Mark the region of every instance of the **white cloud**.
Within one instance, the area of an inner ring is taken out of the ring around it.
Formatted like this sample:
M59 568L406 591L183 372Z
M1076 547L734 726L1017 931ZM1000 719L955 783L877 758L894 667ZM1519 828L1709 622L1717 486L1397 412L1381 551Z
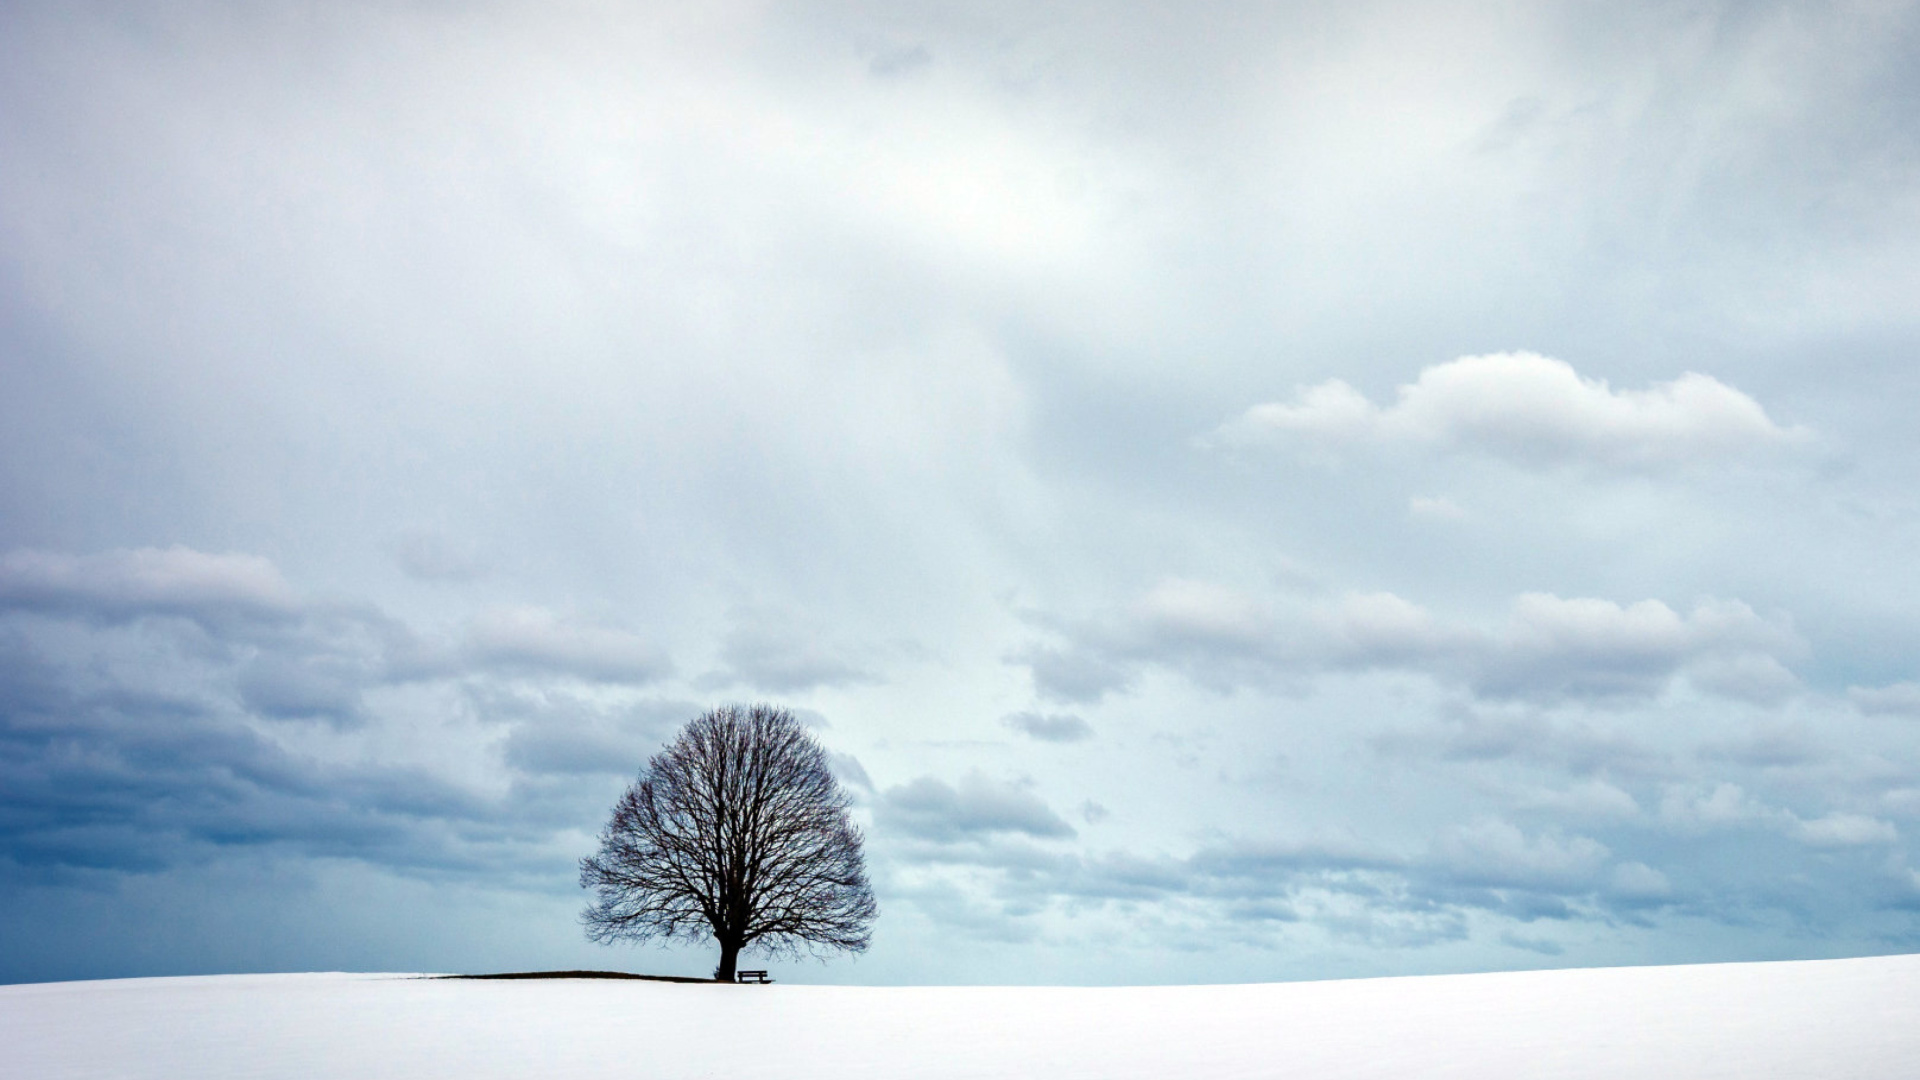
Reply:
M1316 610L1311 621L1342 662L1364 666L1382 666L1411 663L1468 643L1469 636L1460 629L1445 627L1424 609L1390 592L1351 593Z
M1272 618L1258 601L1244 594L1210 583L1170 578L1148 592L1137 605L1137 616L1158 636L1170 639L1242 647L1259 647L1272 636Z
M1466 510L1448 498L1437 496L1414 496L1409 499L1408 510L1410 516L1421 519L1444 522L1466 521L1470 516Z
M19 549L0 557L0 605L103 617L129 617L150 612L202 616L222 614L282 615L295 609L298 599L272 563L263 557L243 554L210 554L179 546L164 549L144 548L81 556Z
M1618 787L1601 779L1591 779L1560 790L1541 790L1528 793L1519 801L1524 808L1553 811L1585 817L1632 818L1639 815L1639 805L1632 795Z
M1734 784L1722 782L1709 791L1680 788L1669 789L1662 801L1661 817L1670 824L1690 830L1759 825L1784 834L1808 846L1819 848L1855 847L1898 842L1898 831L1893 824L1867 815L1835 810L1809 820L1785 809L1767 806Z
M1660 809L1660 817L1670 824L1689 829L1697 829L1734 826L1758 822L1774 822L1781 819L1783 812L1768 807L1753 798L1738 785L1722 782L1707 790L1672 787L1663 796Z
M662 650L639 636L618 629L579 624L537 607L496 608L472 620L466 640L466 653L474 660L486 664L576 676L590 680L619 683L646 683L661 678L671 670L671 662Z
M1564 837L1546 834L1529 837L1516 826L1504 820L1489 818L1446 831L1437 845L1438 861L1453 875L1466 882L1496 886L1523 886L1561 889L1575 887L1592 879L1611 854L1606 846L1585 836Z
M1841 812L1833 812L1817 819L1797 821L1791 833L1802 842L1815 847L1849 847L1897 843L1899 834L1893 824L1865 815Z
M1247 445L1292 438L1320 448L1363 443L1403 444L1480 451L1527 465L1576 460L1605 465L1639 467L1722 457L1807 438L1804 428L1778 426L1753 398L1706 375L1691 372L1643 390L1613 390L1606 381L1583 377L1568 363L1526 351L1464 357L1425 369L1414 383L1399 387L1395 403L1382 408L1338 378L1301 390L1292 402L1259 404L1215 431L1216 440Z
M1645 695L1659 692L1675 676L1686 670L1700 689L1771 701L1798 683L1779 661L1779 655L1797 656L1805 647L1789 627L1762 618L1739 601L1702 601L1684 616L1658 600L1644 600L1625 605L1599 598L1565 598L1543 593L1528 593L1516 599L1500 637L1480 659L1475 685L1488 692L1528 697L1544 694Z
M1166 665L1217 688L1324 670L1387 669L1419 671L1491 698L1642 698L1660 694L1683 675L1699 690L1764 704L1776 702L1799 688L1786 663L1805 654L1805 644L1785 621L1764 618L1739 601L1702 600L1684 615L1658 599L1623 604L1599 598L1527 593L1514 599L1503 623L1490 628L1461 620L1447 620L1392 592L1348 593L1308 608L1292 610L1219 585L1182 580L1166 582L1105 619L1069 631L1074 641L1064 648L1038 647L1016 657L1031 668L1037 688L1055 698L1087 701L1129 684L1136 669Z
M1628 862L1617 865L1609 875L1608 890L1611 895L1621 900L1634 901L1655 901L1665 899L1671 895L1671 885L1665 874L1641 862Z

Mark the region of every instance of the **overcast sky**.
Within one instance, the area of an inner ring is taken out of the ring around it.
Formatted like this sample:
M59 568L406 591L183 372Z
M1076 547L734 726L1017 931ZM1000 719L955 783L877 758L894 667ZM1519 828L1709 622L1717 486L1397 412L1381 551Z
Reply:
M7 4L0 8L0 980L264 970L482 970L599 967L706 974L713 950L606 949L584 941L575 869L621 789L678 724L713 703L773 700L810 719L857 799L882 914L867 956L777 969L783 979L868 982L1199 982L1880 953L1920 947L1920 7L1910 3L991 3Z

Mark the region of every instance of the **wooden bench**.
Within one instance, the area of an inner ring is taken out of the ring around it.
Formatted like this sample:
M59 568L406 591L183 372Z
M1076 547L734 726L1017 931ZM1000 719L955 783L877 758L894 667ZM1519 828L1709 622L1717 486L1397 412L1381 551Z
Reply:
M738 970L736 974L736 981L740 983L756 983L763 984L770 983L769 972L765 970Z

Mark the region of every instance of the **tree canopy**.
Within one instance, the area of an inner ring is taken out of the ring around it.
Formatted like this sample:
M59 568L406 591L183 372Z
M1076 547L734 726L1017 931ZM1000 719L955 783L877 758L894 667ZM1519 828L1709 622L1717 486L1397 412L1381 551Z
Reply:
M743 950L776 955L867 948L877 908L865 870L862 834L849 818L850 800L832 773L825 750L787 709L760 704L716 708L690 720L667 747L654 756L616 804L594 855L581 861L580 882L596 896L581 917L589 937L595 940L716 939L721 954L714 978L731 982Z

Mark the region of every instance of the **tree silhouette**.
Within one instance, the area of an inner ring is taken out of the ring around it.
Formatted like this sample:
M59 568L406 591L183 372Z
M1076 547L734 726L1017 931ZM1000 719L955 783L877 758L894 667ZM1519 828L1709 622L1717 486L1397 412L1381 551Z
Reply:
M717 708L688 721L671 744L653 757L615 806L596 854L581 861L580 883L597 897L581 918L592 941L715 938L721 950L715 980L733 981L738 957L746 949L777 956L828 950L865 951L877 908L865 870L861 831L848 820L849 800L831 772L825 752L787 709L764 705Z

